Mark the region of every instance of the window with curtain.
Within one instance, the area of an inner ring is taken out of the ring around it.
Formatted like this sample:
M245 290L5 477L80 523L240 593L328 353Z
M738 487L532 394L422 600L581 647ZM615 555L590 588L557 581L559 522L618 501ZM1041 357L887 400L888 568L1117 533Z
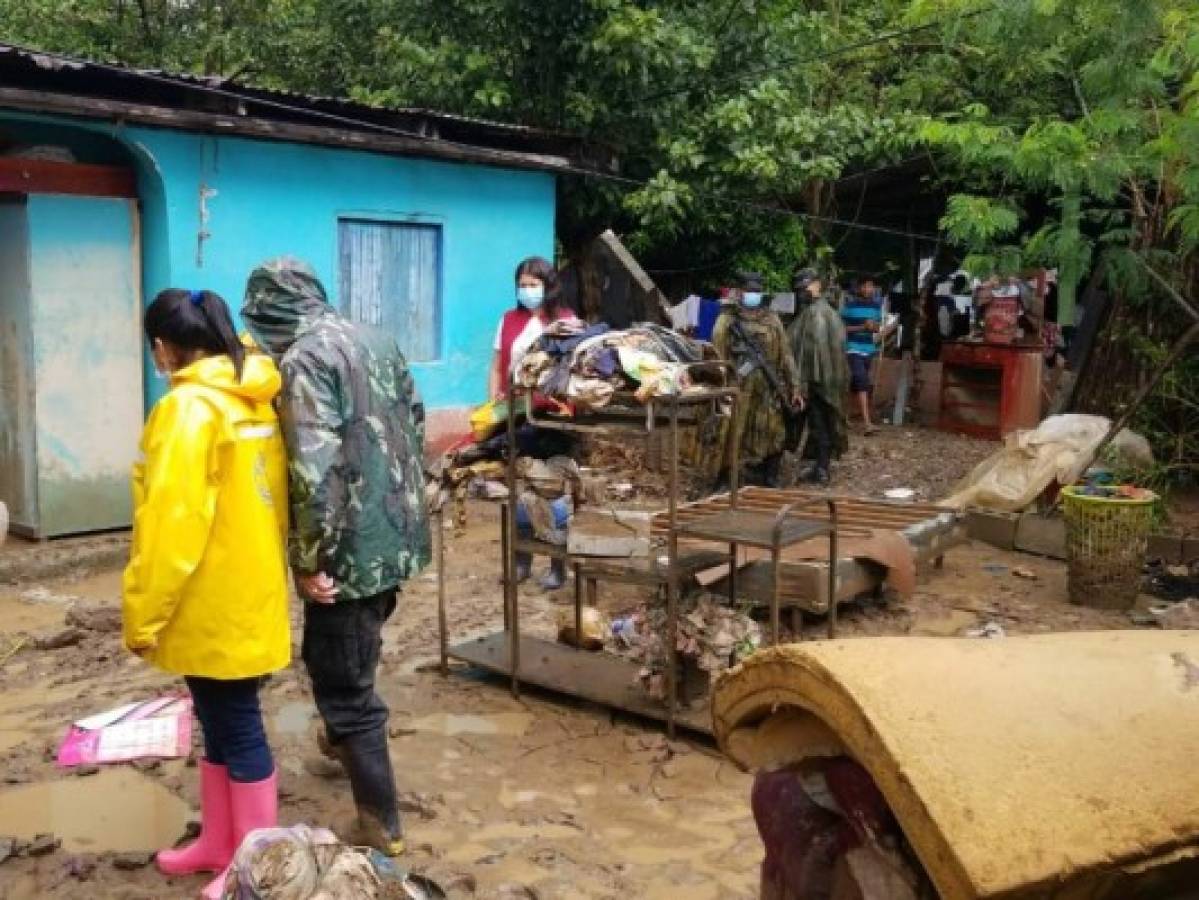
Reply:
M340 295L343 313L353 321L379 327L394 337L409 362L425 362L439 359L441 352L441 287L440 268L441 228L435 225L344 219L339 221Z

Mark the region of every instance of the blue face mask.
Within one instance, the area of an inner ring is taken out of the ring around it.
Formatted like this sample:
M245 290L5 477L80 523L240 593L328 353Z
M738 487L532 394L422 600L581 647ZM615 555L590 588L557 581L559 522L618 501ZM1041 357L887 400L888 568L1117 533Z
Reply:
M544 287L539 285L534 287L518 287L517 294L517 300L523 307L529 310L536 310L542 305L544 298Z
M763 294L759 292L745 292L742 296L742 302L745 307L751 309L757 308L762 304Z

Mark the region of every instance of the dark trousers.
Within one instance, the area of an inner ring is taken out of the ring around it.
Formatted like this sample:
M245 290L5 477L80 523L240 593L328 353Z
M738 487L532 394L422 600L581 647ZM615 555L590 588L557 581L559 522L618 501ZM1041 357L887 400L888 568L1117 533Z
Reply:
M804 454L806 458L814 459L816 466L826 471L830 468L831 463L836 413L832 406L820 397L812 393L807 398L805 413L808 430L808 443Z
M263 725L258 696L260 678L221 680L187 676L186 681L192 696L195 712L200 722L204 737L206 759L213 764L226 766L232 781L247 783L262 781L272 774L274 766Z
M375 691L376 672L381 653L381 629L397 606L397 589L392 590L367 598L339 601L333 604L305 603L302 654L312 685L316 705L323 719L330 743L335 745L349 738L385 730L389 709Z

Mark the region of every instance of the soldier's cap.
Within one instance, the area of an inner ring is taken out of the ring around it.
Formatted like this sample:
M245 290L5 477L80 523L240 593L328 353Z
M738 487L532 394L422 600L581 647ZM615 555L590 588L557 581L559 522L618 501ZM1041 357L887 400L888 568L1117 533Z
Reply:
M812 268L804 268L796 271L793 277L792 283L793 289L797 292L803 292L811 283L823 280L818 271Z
M748 271L738 273L741 290L748 292L763 292L764 279L760 273Z

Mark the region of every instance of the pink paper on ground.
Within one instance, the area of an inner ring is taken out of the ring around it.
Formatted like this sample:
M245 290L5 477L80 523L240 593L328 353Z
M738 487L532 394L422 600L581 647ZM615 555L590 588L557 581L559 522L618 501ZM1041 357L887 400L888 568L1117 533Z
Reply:
M58 750L57 763L61 767L122 762L146 758L179 758L190 751L192 730L191 701L189 696L170 695L121 708L73 723Z

